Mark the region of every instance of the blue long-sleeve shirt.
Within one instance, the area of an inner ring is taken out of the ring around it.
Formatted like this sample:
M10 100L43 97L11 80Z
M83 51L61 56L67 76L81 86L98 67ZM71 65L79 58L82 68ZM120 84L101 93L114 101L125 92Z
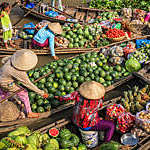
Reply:
M37 32L33 39L39 43L42 44L48 39L49 39L49 47L51 51L51 55L54 56L55 56L54 45L54 40L55 36L53 32L49 29L48 30L47 26L44 27Z

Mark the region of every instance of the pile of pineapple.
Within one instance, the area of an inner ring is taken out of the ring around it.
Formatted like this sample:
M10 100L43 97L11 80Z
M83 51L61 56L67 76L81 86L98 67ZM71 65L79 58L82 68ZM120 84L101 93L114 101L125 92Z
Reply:
M131 114L135 114L140 111L144 109L146 105L150 100L150 86L148 85L145 86L145 87L139 90L139 87L138 86L134 86L132 90L124 91L124 95L122 99L121 98L121 102L124 107L127 111L133 113Z

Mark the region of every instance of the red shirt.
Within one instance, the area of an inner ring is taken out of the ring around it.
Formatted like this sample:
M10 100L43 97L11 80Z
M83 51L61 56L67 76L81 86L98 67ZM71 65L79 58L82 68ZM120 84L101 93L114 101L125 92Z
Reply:
M66 100L75 100L75 106L73 112L73 117L72 119L74 123L75 124L79 127L84 128L95 126L98 122L99 121L98 110L98 109L102 107L102 100L94 100L84 99L79 93L75 91L75 92L72 93L63 97L60 97L60 101L64 100L68 101Z

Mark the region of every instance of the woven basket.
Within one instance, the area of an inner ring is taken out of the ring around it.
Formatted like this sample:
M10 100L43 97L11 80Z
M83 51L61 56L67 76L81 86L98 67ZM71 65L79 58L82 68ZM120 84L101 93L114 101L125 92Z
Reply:
M110 40L114 42L118 42L123 40L125 37L126 36L121 36L123 37L115 38L111 38Z
M129 30L134 33L138 33L137 34L142 32L142 31L145 26L146 25L140 24L134 24L130 23L128 27Z
M148 142L141 146L138 150L149 150L150 148L150 141L148 141Z

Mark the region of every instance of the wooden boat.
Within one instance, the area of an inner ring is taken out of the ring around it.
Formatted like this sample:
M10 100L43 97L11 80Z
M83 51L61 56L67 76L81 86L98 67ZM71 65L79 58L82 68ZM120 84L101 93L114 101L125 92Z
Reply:
M30 14L35 17L43 20L48 20L52 22L68 23L77 22L84 23L82 22L87 23L89 23L87 22L91 19L96 19L99 13L102 12L113 12L110 10L104 9L102 10L98 9L94 9L82 7L66 8L65 7L64 11L61 11L56 8L52 7L50 4L42 3L41 4L41 5L37 7L35 8L37 9L32 9L32 10L28 8L25 7L25 5L21 4L20 7L21 8L26 12L30 11ZM61 15L65 16L67 18L64 20L62 20L55 17L56 18L47 16L46 17L45 12L48 10L54 10L60 14ZM40 6L42 5L46 5L46 7L44 11L42 7Z
M35 17L43 20L47 20L53 22L58 22L63 24L66 23L70 23L74 22L70 20L75 19L74 17L70 15L65 12L61 11L56 8L54 8L51 6L49 5L51 4L40 3L40 4L39 6L32 9L30 9L26 7L24 6L26 5L21 4L18 6L26 12L29 12L30 10L30 15L34 16ZM46 11L50 11L48 10L56 10L54 11L60 13L58 14L63 16L65 17L61 19L61 18L54 17L50 17L46 15L45 14ZM46 8L43 8L42 5L46 6Z
M79 136L79 131L71 122L71 120L65 117L63 119L56 121L56 122L43 127L37 130L35 130L44 134L45 133L47 133L50 128L55 128L60 129L67 128L71 130L77 135ZM134 150L139 148L139 150L148 150L150 147L150 135L146 135L148 136L143 137L139 140L138 144L134 146L122 146L121 149L128 150ZM115 132L112 140L113 140L120 143L120 134L119 134L116 132ZM99 144L97 147L93 148L93 150L98 150L100 146ZM143 149L144 148L146 149Z
M115 42L108 45L96 48L57 48L56 47L55 52L57 55L68 54L74 54L87 53L93 51L99 52L101 50L99 49L111 47L117 45L121 45L119 44L126 42L124 43L131 41L135 41L137 39L145 39L150 37L150 35L144 35L146 36L142 36L130 39L131 40L124 40L119 42ZM2 48L4 47L0 48L0 57L4 57L8 55L11 55L18 50L23 49L29 49L33 51L38 55L50 55L50 51L49 48L38 50L40 49L32 49L29 45L26 47L18 45L17 47L19 48L15 49L13 48L6 50L8 49Z
M56 115L56 117L52 117L59 113L61 114L62 110L64 115L66 111L70 109L74 106L74 103L66 103L68 104L61 105L55 109L53 109L49 112L42 113L40 117L38 119L24 118L26 119L17 120L9 122L0 122L0 134L11 131L12 130L13 130L18 127L24 125L31 126L33 127L34 125L38 126L42 126L44 123L44 125L48 123L50 123L51 119L51 117L54 122L54 118L56 118L60 116L61 115ZM107 94L108 93L117 87L134 78L132 77L134 76L130 75L126 77L119 80L116 80L115 83L110 86L109 85L106 89ZM52 73L50 72L45 75L34 81L35 83L42 79L43 78L44 78L50 75ZM112 101L111 100L107 98L105 105L106 105L111 102L112 104ZM16 94L15 92L14 94L7 97L5 98L8 99ZM68 58L68 59L72 59L77 56L72 57ZM17 91L18 92L21 90ZM3 101L2 99L1 102ZM68 115L67 113L66 116Z
M47 133L50 128L55 128L60 129L67 128L71 130L73 132L80 137L81 137L79 133L79 131L77 127L73 125L72 121L71 120L71 115L68 116L64 116L62 119L58 120L57 121L47 125L48 126L45 126L37 130L35 130L44 134L45 133ZM150 148L150 134L149 136L148 134L144 136L139 138L139 140L138 144L137 144L133 146L123 146L119 149L129 150L133 150L137 149L142 150L142 149L147 150ZM116 131L115 131L113 136L112 139L112 140L120 143L120 139L122 134L120 132ZM121 97L117 97L113 99L108 103L100 109L103 113L103 109L107 106L111 104L116 103L119 99L120 101ZM98 147L93 148L93 150L98 150L100 145L96 146ZM72 114L71 111L70 114Z

